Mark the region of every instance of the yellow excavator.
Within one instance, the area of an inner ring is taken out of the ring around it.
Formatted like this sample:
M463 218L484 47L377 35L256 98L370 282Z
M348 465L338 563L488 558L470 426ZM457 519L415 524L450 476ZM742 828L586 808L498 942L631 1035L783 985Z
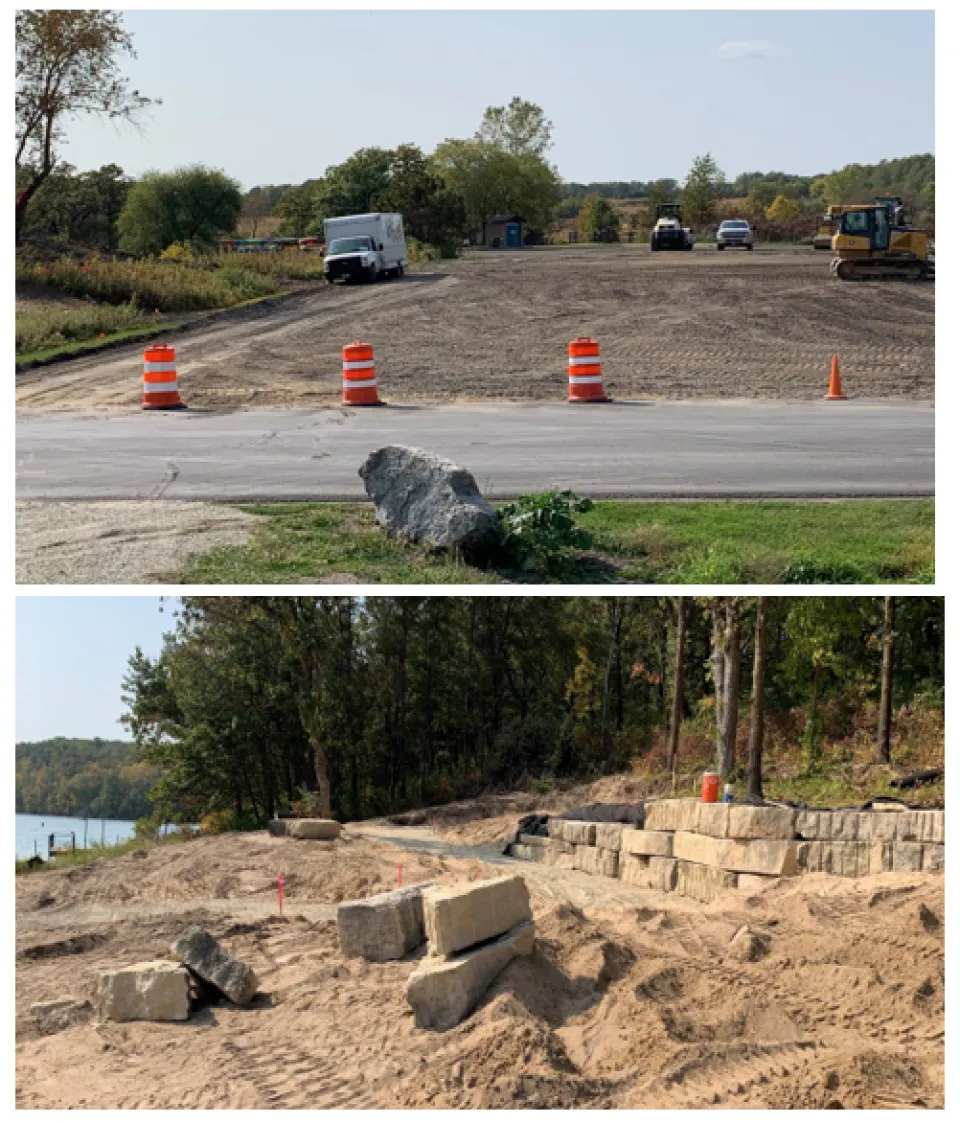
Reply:
M831 275L843 280L902 278L911 280L934 279L935 266L926 231L906 224L900 198L880 198L872 205L844 207L832 240L833 259L830 264Z

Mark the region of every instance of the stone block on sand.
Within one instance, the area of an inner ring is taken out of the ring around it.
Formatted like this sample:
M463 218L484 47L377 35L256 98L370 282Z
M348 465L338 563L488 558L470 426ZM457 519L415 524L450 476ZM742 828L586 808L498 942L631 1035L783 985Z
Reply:
M627 828L623 832L621 846L621 852L641 856L673 857L674 832L641 830Z
M695 899L703 903L711 903L719 893L725 890L737 888L738 874L726 870L693 862L681 861L678 863L676 889L679 894Z
M289 820L281 819L274 819L269 821L267 825L268 833L272 836L281 837L287 835L287 831Z
M434 886L423 893L424 923L432 954L449 955L504 933L532 916L526 883L520 875L515 875L449 886Z
M237 1005L244 1005L250 1001L257 991L258 979L251 968L225 951L211 935L198 926L189 926L171 946L171 955L182 963L204 982L215 988Z
M718 840L719 852L717 865L729 871L777 876L793 876L799 873L797 859L797 843L780 840L765 840L761 839L745 840Z
M340 837L342 830L342 825L334 820L324 819L299 819L295 820L289 820L286 833L290 837L298 839L317 840L332 840Z
M726 837L737 839L793 840L797 832L797 811L791 808L756 806L741 804L734 804L729 806L729 819Z
M616 878L619 872L619 852L590 846L577 846L575 858L576 868L586 873L601 876Z
M945 847L943 843L925 843L923 847L922 868L925 872L943 872L945 867L944 865Z
M101 1018L117 1021L147 1020L156 1021L184 1021L189 1017L190 1003L190 979L188 971L181 965L165 960L143 962L101 973L97 987L96 1004Z
M58 999L30 1004L29 1013L34 1018L40 1032L47 1035L61 1032L79 1024L83 1024L89 1021L92 1011L91 1003L84 999L78 999L71 996L65 996Z
M339 904L337 911L337 926L341 953L348 958L360 957L375 962L382 962L399 959L422 943L425 937L422 894L432 883L396 889L365 899Z
M409 977L407 984L407 999L414 1011L417 1028L449 1029L458 1024L472 1011L495 978L515 956L532 954L536 929L530 919L518 924L497 939L450 958L428 955Z
M724 840L697 833L681 831L675 833L673 853L675 857L681 860L712 866L718 866L720 862L721 845Z

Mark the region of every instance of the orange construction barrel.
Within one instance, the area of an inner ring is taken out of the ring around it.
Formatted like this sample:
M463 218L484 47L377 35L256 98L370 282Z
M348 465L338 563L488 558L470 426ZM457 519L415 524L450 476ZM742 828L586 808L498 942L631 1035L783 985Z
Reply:
M718 774L714 772L704 772L702 779L701 801L707 803L714 803L718 801L720 778Z
M598 341L587 337L580 337L568 344L568 402L605 402L609 400L604 392Z
M179 395L174 348L166 345L155 345L144 350L143 397L142 406L143 410L156 409L172 410L186 408Z
M381 404L378 397L373 347L355 339L351 344L345 345L342 350L343 358L343 392L342 401L344 405L363 406L377 405Z

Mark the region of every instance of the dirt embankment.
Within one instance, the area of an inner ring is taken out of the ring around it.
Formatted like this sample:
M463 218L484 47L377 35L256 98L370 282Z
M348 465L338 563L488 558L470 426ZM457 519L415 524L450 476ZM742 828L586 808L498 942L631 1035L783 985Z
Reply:
M402 863L404 883L484 876L503 868L394 846L352 830L337 843L304 843L257 834L205 838L75 870L28 875L17 881L17 1104L22 1107L170 1108L479 1107L887 1107L943 1105L944 1029L943 880L931 875L891 875L858 881L812 875L751 896L730 894L710 906L633 889L636 903L603 904L604 879L567 875L591 885L597 907L580 908L562 899L562 872L518 864L531 889L538 936L535 955L508 966L470 1019L450 1032L414 1030L404 987L419 955L380 965L341 958L332 917L336 901L392 888ZM42 1038L27 1013L31 1002L90 993L100 969L164 954L171 940L190 921L203 924L257 970L263 993L249 1009L210 1006L183 1024L85 1024ZM730 938L745 924L761 937L762 957L745 963L732 953ZM275 878L282 870L287 878L285 915L276 915ZM96 916L107 905L115 910L108 923Z
M430 267L401 281L354 288L327 288L289 304L175 338L182 395L192 407L226 408L287 404L333 404L341 398L341 345L357 337L374 344L381 395L391 401L563 400L566 394L566 346L571 338L589 334L600 341L606 389L617 398L759 397L818 398L825 394L831 355L839 352L845 390L860 397L934 397L934 285L893 282L844 284L829 277L827 255L784 248L720 255L699 246L693 254L652 254L642 247L605 251L575 250L490 253ZM142 387L138 347L21 373L17 377L17 404L34 408L121 408L138 406Z

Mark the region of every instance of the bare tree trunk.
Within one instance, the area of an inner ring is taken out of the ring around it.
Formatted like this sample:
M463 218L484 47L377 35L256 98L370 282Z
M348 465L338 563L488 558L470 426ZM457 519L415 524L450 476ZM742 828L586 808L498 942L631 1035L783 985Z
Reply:
M672 789L676 790L679 730L682 718L683 698L683 679L686 632L686 606L684 597L680 595L677 599L677 622L673 703L669 739L668 758L672 781Z
M764 729L763 701L766 643L766 623L767 597L758 597L755 636L751 712L751 730L749 754L748 783L748 795L762 799L762 760Z
M713 660L717 707L717 768L721 781L727 780L733 770L736 744L740 677L740 626L738 597L718 598L714 611Z
M894 646L895 598L887 595L884 599L884 628L882 640L883 651L881 677L881 692L876 749L876 762L882 764L890 764L890 748L892 709Z

